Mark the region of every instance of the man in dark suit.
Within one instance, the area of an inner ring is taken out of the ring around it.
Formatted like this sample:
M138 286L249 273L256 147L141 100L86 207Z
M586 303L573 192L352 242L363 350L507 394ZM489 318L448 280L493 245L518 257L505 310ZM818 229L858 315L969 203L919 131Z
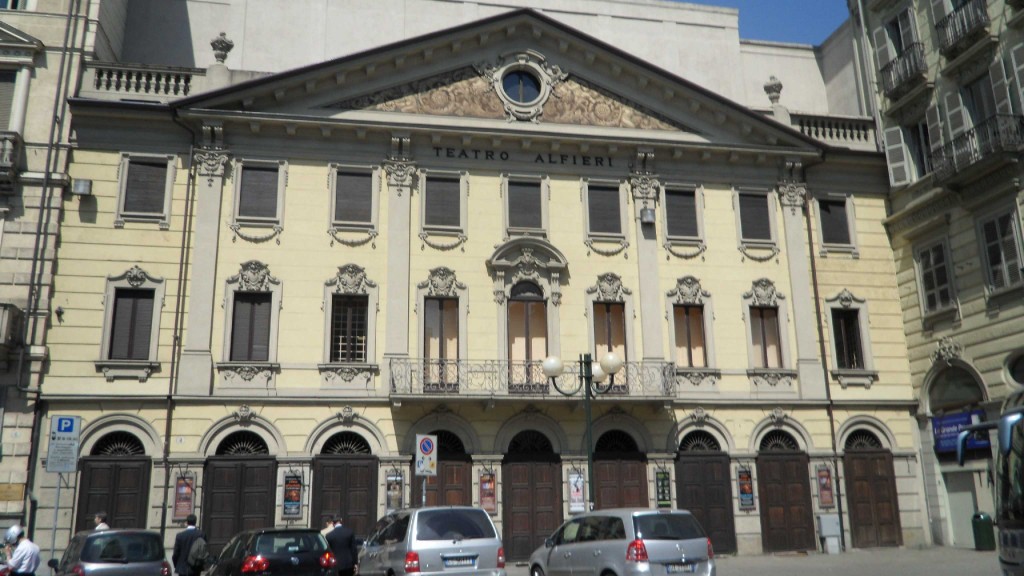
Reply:
M336 520L336 527L326 537L329 546L336 559L339 576L352 576L358 573L358 549L356 545L354 532L349 528L343 525L340 515Z
M188 564L189 556L193 543L200 538L205 539L205 534L196 527L197 521L197 517L193 514L189 514L186 519L186 528L176 535L172 558L175 574L182 576L197 576L201 573Z

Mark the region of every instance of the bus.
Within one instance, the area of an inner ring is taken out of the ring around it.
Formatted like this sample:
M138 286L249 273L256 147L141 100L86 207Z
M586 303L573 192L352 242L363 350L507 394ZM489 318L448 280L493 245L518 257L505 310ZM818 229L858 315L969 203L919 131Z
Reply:
M994 474L996 489L996 509L994 521L998 529L998 551L1003 576L1024 576L1024 407L1020 407L1020 401L1024 396L1019 396L1005 403L999 419L969 426L959 433L957 440L957 462L962 466L969 448L968 441L977 434L997 430L997 456Z

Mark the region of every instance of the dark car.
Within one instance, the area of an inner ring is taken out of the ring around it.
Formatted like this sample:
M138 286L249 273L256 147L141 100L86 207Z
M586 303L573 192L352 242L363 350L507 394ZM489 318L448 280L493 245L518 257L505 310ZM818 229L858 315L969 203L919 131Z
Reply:
M159 533L145 530L105 530L79 532L71 540L61 560L50 559L47 564L54 572L55 576L172 576L172 568L167 560L164 545Z
M242 532L234 536L223 548L214 565L207 573L211 576L239 576L249 574L264 576L337 576L336 560L330 550L324 537L319 531L311 529L278 529L269 528Z

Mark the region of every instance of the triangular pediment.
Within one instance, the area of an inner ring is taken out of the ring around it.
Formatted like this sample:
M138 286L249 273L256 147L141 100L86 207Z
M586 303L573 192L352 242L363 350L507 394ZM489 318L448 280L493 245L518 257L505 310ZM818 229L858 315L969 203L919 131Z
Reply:
M44 45L39 40L31 36L4 22L0 21L0 47L9 48L22 48L34 51L42 49Z

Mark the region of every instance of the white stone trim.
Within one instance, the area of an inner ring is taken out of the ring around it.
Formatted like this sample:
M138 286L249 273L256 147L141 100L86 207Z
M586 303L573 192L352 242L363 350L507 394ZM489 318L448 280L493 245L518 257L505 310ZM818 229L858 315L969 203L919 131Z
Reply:
M325 444L331 437L340 432L349 431L359 434L368 444L373 455L378 456L391 454L384 434L373 422L358 414L352 414L350 418L346 419L344 412L340 412L335 415L319 423L307 439L303 449L304 453L315 457L321 453Z
M276 372L280 369L277 363L278 332L283 293L283 286L281 281L271 275L268 266L258 260L250 260L241 265L240 273L230 277L225 282L224 299L222 303L224 310L224 332L222 346L222 361L216 366L222 375L222 384L228 387L270 389L275 387ZM233 361L230 356L233 326L233 311L236 292L269 292L271 296L271 319L267 361ZM255 282L260 286L254 286L250 270L256 270L265 275Z
M527 405L523 411L506 419L495 436L493 454L507 454L510 444L516 435L524 431L533 430L545 435L551 443L555 454L562 454L567 452L570 448L568 437L561 425L555 419L532 407L532 405Z
M250 158L239 158L235 157L232 171L233 189L233 200L232 225L263 228L283 225L284 213L284 199L288 176L288 162L284 160L269 160ZM277 187L276 216L272 218L246 217L239 215L241 186L246 165L261 168L276 168L278 179Z
M379 219L381 184L381 167L361 164L329 163L328 183L329 197L328 231L333 235L343 232L365 232L371 240L379 234ZM371 217L369 222L362 222L335 220L337 196L338 171L346 171L366 173L371 173ZM335 239L348 244L350 241ZM356 241L360 244L365 243Z
M676 387L683 386L689 392L697 392L718 391L714 388L709 389L704 384L715 386L721 375L717 362L714 334L714 318L713 299L711 293L703 289L700 282L696 277L688 275L677 279L675 287L664 294L665 316L668 330L669 360L676 368ZM706 364L704 368L680 366L676 364L675 318L673 309L677 306L698 306L702 307Z
M104 309L104 316L99 359L95 362L97 369L101 369L108 381L112 381L116 378L134 378L142 382L146 381L153 371L160 367L158 359L160 324L164 304L166 285L164 279L151 276L136 264L121 274L108 276L106 282L103 301ZM116 289L146 289L153 290L153 316L151 320L150 346L146 360L117 360L109 358L112 335Z
M476 65L478 72L491 83L502 104L509 121L528 121L537 122L543 112L544 105L552 94L554 87L566 78L567 74L556 65L550 64L540 52L528 49L522 51L506 53L499 56L493 64L489 62ZM510 97L504 90L503 81L506 74L522 69L535 77L539 84L538 97L531 102L520 102Z
M468 312L469 302L467 286L458 280L455 272L448 267L437 267L429 271L426 279L416 285L416 297L415 312L417 316L417 339L418 347L413 355L415 357L425 358L424 349L424 304L426 298L449 298L457 300L459 321L458 334L458 348L459 360L468 360Z
M985 212L978 216L975 221L975 229L978 246L979 259L981 260L985 282L985 288L986 298L990 300L1000 300L1009 293L1018 293L1024 286L1024 244L1021 231L1019 211L1016 202L1006 203ZM986 252L986 242L984 234L984 225L1008 213L1010 217L1010 223L1014 240L1014 246L1017 250L1018 268L1020 268L1021 279L1018 283L1005 286L1001 288L995 288L992 279L992 270Z
M754 281L750 291L742 294L741 301L743 319L746 327L745 331L748 356L748 375L751 379L751 392L763 392L773 388L777 391L789 391L796 377L796 371L792 369L793 359L789 342L789 311L785 295L778 291L772 281L764 277ZM780 368L766 368L759 365L759 359L755 357L752 341L753 337L750 310L753 306L762 307L773 307L777 310L781 356Z
M517 236L534 236L547 237L549 228L550 176L545 176L514 173L502 173L501 178L501 187L500 192L503 203L503 222L506 238ZM541 209L541 228L537 229L529 228L514 228L509 224L510 217L508 187L510 181L535 181L539 182Z
M866 430L872 432L880 441L885 449L892 451L896 450L898 446L895 436L886 424L881 420L875 416L864 414L859 414L852 416L840 425L837 431L837 448L840 454L844 452L848 437L853 433L859 430Z
M482 443L473 425L462 416L449 410L443 404L437 409L424 416L413 424L405 434L399 452L410 456L416 452L416 434L428 434L434 430L445 430L457 435L462 442L467 454L472 455L481 453Z
M119 165L118 174L119 189L116 213L114 223L115 228L123 228L127 222L136 222L157 223L161 230L169 230L173 187L176 177L176 156L122 152ZM132 160L164 160L167 164L163 212L158 214L126 213L124 207L126 198L128 174Z
M699 185L669 181L662 184L659 195L662 206L660 212L661 222L664 232L664 239L663 247L671 254L679 258L688 259L698 256L705 252L707 248L704 220L705 200L705 189L703 185ZM695 196L696 221L698 233L696 237L671 236L669 232L667 202L667 195L670 190L677 191L693 191Z
M646 454L654 451L654 443L645 424L632 415L621 411L613 409L594 419L592 429L592 439L595 448L601 436L610 431L619 430L629 434L636 441L639 451ZM585 435L580 440L580 453L586 455L588 452Z
M426 237L431 236L456 236L461 240L460 244L466 241L468 222L469 173L465 171L439 170L418 170L417 177L417 186L420 197L419 207L420 211L420 226L421 232L420 236L426 244L437 249L449 249L455 246L439 246L428 241ZM431 176L458 179L460 184L460 225L455 227L432 225L426 224L426 209L429 190L429 181Z
M592 179L584 177L580 183L581 202L583 210L583 219L584 243L596 253L607 256L611 256L619 254L629 246L627 239L629 217L628 210L628 182L623 180L603 179ZM589 213L589 188L591 184L598 186L617 187L619 192L620 233L597 233L591 232ZM618 244L619 248L609 249L594 248L595 243L608 244Z
M162 437L149 422L133 414L121 413L109 413L99 417L94 421L85 423L82 430L80 454L84 457L91 455L93 449L98 442L108 434L115 432L126 432L132 434L142 443L146 455L155 458L162 454Z
M246 431L254 433L261 437L267 445L269 456L287 455L287 447L284 437L272 422L255 413L249 412L244 420L240 417L241 409L220 419L212 425L203 435L199 444L199 456L206 458L216 455L216 451L219 446L230 434L240 431Z
M956 285L956 279L948 235L943 233L921 239L911 244L915 275L917 293L921 314L921 321L925 329L930 329L935 323L945 320L960 318L958 291ZM923 278L920 262L920 254L924 251L940 244L943 251L950 291L950 302L948 306L931 311L927 310Z
M859 258L860 252L857 234L855 204L852 194L844 193L822 193L811 198L820 241L820 248L819 253L821 257L826 257L830 254L843 253L849 254L854 258ZM822 223L819 201L844 201L845 205L848 233L850 240L849 244L826 243L824 239L824 231L821 227Z
M829 335L831 358L831 367L830 374L833 380L837 382L844 388L852 385L870 388L873 382L879 378L874 366L870 337L870 316L866 300L856 297L849 289L844 289L831 298L825 298L825 309L830 311L824 320L829 327ZM859 369L839 369L838 364L837 341L832 315L832 310L853 310L857 312L858 328L861 344L861 350L864 366Z
M322 355L323 364L318 365L321 376L321 386L334 388L357 389L372 389L375 385L374 376L378 371L376 350L377 316L379 309L379 287L377 283L367 278L365 269L355 264L351 263L338 267L336 274L324 283L322 304L321 308L324 313L324 325ZM331 361L333 298L335 294L344 295L367 296L367 320L366 349L364 363L339 363Z
M622 278L612 272L607 272L599 275L596 283L585 290L584 300L585 304L584 315L587 319L589 345L589 349L594 356L595 360L599 360L596 355L596 347L594 317L594 305L598 303L623 303L623 317L626 345L626 357L623 361L635 361L640 360L642 356L636 345L634 336L635 312L632 291L623 284ZM611 292L605 290L610 284Z
M735 439L730 432L726 423L703 411L703 408L698 407L687 415L679 418L667 437L666 448L668 452L678 453L681 442L689 434L696 431L701 431L709 433L718 440L722 448L722 452L732 454L736 451Z
M801 451L809 454L815 450L811 435L801 422L794 419L793 415L776 407L771 413L756 424L750 434L750 444L748 448L748 453L757 455L763 437L770 432L777 429L789 433L797 442ZM781 418L776 417L781 414Z
M760 262L772 259L780 253L777 215L779 210L777 196L771 188L761 188L733 187L732 195L738 250L749 259ZM768 204L768 215L771 240L758 239L747 239L743 237L740 203L739 199L741 195L764 195Z

